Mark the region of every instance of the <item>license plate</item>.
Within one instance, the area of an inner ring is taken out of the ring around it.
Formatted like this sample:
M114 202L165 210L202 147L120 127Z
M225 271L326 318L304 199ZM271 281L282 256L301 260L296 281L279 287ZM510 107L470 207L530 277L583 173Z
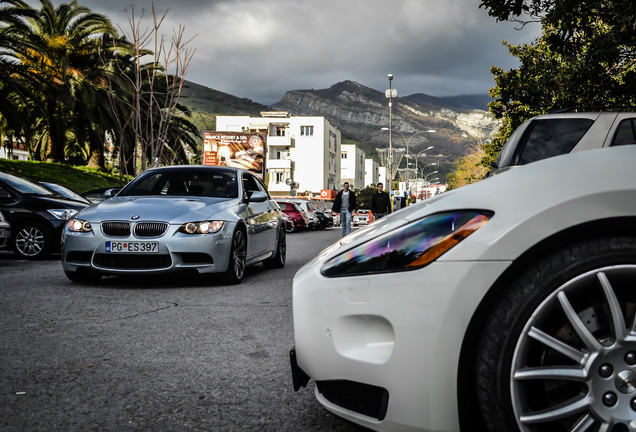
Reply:
M107 253L158 253L158 242L115 242L107 241L105 244L105 249Z

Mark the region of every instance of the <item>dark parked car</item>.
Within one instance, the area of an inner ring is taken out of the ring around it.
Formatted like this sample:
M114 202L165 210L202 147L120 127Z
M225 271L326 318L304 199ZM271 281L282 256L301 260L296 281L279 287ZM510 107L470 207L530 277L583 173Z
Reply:
M0 213L0 249L4 249L7 247L9 238L10 236L10 225L5 219L1 211Z
M50 253L59 250L62 229L68 219L87 206L85 203L66 198L41 185L22 177L4 172L0 172L0 210L12 228L9 240L9 245L18 257L29 259L37 259L45 257Z
M315 211L315 215L318 221L318 223L315 227L315 229L323 230L327 228L328 227L333 226L333 217L328 213L327 213L320 211Z
M72 199L76 201L82 202L88 205L92 204L92 202L78 193L64 186L60 185L56 183L48 182L42 182L41 180L40 184L44 186L65 197Z

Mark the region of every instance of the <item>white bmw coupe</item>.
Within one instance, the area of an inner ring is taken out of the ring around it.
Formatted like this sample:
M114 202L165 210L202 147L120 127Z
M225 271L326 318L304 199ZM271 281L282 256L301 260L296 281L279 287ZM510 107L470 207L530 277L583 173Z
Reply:
M539 161L447 193L395 213L339 241L297 272L293 285L295 346L291 353L294 386L297 390L313 379L318 400L328 410L355 423L380 431L636 431L636 145L580 152Z

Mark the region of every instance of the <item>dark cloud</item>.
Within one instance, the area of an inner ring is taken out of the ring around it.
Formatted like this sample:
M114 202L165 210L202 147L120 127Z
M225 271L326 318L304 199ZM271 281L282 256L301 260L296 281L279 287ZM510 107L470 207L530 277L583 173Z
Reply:
M536 29L528 28L518 32L510 23L498 23L479 7L479 0L323 0L319 2L304 0L193 0L154 0L154 7L158 16L169 10L161 30L168 38L178 26L185 26L186 38L195 36L190 46L196 50L187 79L212 88L267 104L279 101L287 90L329 87L338 81L353 80L380 91L387 87L387 73L395 74L393 84L401 95L424 93L436 96L467 94L486 94L493 83L489 70L493 64L507 69L517 64L502 44L504 39L514 43L527 43L537 36ZM151 25L152 2L148 0L80 0L81 4L106 15L125 33L129 33L128 19L133 7L138 18L143 9L145 28Z

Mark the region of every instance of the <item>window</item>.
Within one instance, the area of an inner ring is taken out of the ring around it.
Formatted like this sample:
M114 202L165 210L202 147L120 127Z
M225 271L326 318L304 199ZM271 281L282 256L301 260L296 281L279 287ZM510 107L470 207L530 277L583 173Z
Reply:
M573 119L551 119L537 120L532 123L524 134L513 158L512 165L522 165L547 158L568 153L574 148L594 122L594 120L582 118L578 119Z
M275 183L284 183L285 179L285 174L282 172L276 172L275 175Z
M347 152L342 152L341 155L341 159L347 159Z
M249 192L252 191L259 191L260 189L258 180L253 176L249 174L244 174L243 177L243 186L245 190Z
M276 136L285 136L286 134L286 128L283 126L276 126L275 131Z
M636 119L626 119L621 122L613 139L612 146L628 145L632 144L636 144Z
M314 126L301 126L301 136L313 136L314 134Z

